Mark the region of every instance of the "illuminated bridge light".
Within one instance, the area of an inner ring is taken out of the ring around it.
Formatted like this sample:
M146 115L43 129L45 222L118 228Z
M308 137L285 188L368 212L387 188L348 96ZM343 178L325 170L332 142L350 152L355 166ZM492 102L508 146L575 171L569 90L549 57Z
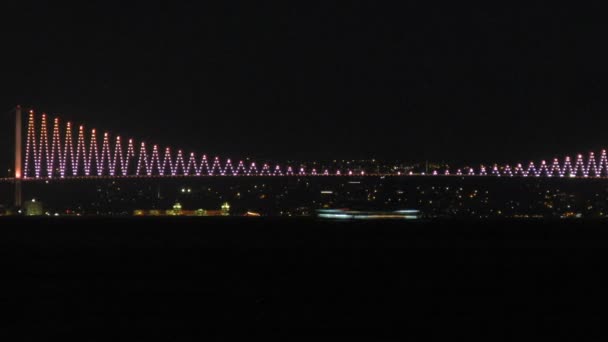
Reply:
M371 175L368 170L337 169L326 168L317 164L307 166L303 164L296 168L289 166L284 167L276 163L264 163L259 170L255 161L248 160L248 168L241 159L236 167L228 157L224 163L218 155L211 164L205 154L200 158L193 152L185 156L182 150L173 150L167 146L163 151L156 144L149 149L144 142L127 139L128 143L125 147L120 136L113 138L111 132L103 132L103 141L97 142L97 129L85 130L85 126L61 121L59 117L53 119L51 129L47 114L40 114L38 123L34 110L29 110L23 164L22 179L68 178L143 177L186 176L320 176L335 175L358 176ZM458 169L455 174L459 176L516 177L573 177L591 178L608 177L608 157L606 149L602 149L599 153L577 154L575 160L566 155L563 159L555 158L550 162L543 160L539 162L529 161L525 164L515 163L514 169L508 164L501 165L496 164L490 169L483 165ZM401 176L406 175L425 175L421 171L392 171L386 174ZM453 173L447 168L432 170L432 176L449 176ZM74 127L78 127L78 133L74 132Z
M247 173L243 160L240 160L237 167L236 171L237 175L246 175Z

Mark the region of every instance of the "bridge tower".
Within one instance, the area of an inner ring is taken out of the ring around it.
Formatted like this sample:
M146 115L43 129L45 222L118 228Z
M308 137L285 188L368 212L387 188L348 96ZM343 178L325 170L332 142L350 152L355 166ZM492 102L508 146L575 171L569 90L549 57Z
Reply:
M22 187L21 180L23 175L22 172L22 115L21 108L18 104L15 111L15 164L14 169L15 173L14 178L15 183L14 202L15 207L19 208L22 204Z

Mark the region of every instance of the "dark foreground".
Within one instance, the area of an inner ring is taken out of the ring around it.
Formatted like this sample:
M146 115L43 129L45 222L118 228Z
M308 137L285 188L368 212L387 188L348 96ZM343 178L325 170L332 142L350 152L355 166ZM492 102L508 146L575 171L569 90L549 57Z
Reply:
M211 335L213 340L339 340L394 341L409 336L432 340L466 340L474 336L495 340L518 340L532 336L572 336L582 341L601 337L607 314L606 249L608 245L608 221L582 221L390 222L343 223L306 220L232 219L60 219L0 219L0 247L4 278L1 296L3 311L11 315L2 334L14 331L20 334L10 340L58 340L66 336L78 336L81 341L144 340L188 341Z

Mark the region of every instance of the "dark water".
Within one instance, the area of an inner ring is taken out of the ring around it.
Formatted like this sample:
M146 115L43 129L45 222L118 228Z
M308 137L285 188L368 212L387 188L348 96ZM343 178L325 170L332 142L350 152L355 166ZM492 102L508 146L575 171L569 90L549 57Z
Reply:
M0 238L3 275L2 310L10 314L4 334L15 329L19 334L17 340L49 340L76 335L81 341L146 340L188 341L210 336L214 340L337 340L395 341L410 336L429 340L479 337L491 340L519 340L529 336L574 337L583 340L600 339L606 319L606 254L608 222L600 221L464 221L339 223L306 220L232 219L5 219L0 220Z

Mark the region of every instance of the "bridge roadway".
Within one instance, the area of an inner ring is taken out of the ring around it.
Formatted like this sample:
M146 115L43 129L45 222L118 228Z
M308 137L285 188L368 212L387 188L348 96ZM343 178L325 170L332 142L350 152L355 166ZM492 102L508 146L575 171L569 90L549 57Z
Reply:
M563 177L553 176L528 176L518 175L506 176L504 175L498 176L490 174L486 175L450 174L404 174L382 173L365 173L367 174L347 175L340 175L332 174L326 175L320 174L314 175L310 174L304 175L300 175L296 174L292 175L214 175L210 176L206 175L153 175L101 176L83 176L55 177L41 177L37 178L33 177L23 178L22 182L36 182L53 180L54 181L85 180L120 179L143 179L166 178L248 178L254 177L265 178L285 178L289 177L293 178L300 177L338 177L349 178L372 177L397 177L401 178L414 177L474 177L497 178L550 178L561 179L565 178L584 179L608 179L608 176L576 176L572 175ZM0 182L12 182L16 179L13 177L0 178Z
M300 175L296 174L292 175L211 175L213 176L205 175L133 175L121 176L123 175L111 176L107 175L101 176L81 176L57 177L34 177L22 178L22 182L32 182L54 180L54 181L65 180L88 180L111 179L133 179L168 178L239 178L248 178L257 177L261 178L266 177L266 178L307 177L342 177L346 178L369 177L384 177L388 176L393 177L416 176L418 175L403 175L393 174L371 173L370 174L344 175L337 175L333 174L325 175L321 174L313 175L312 174ZM16 179L13 177L0 178L0 182L12 182Z

